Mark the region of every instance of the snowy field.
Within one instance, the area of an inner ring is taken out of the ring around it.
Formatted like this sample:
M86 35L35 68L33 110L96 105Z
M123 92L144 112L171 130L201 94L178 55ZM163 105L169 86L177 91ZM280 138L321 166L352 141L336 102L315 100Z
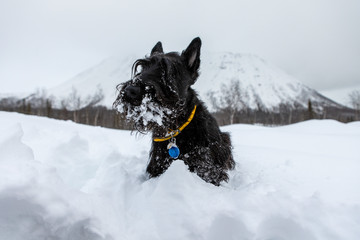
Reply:
M360 122L345 124L330 120L305 122L288 126L273 128L247 125L224 126L223 130L231 132L237 166L230 174L230 181L218 187L206 183L194 174L189 172L181 161L177 161L159 178L147 180L144 174L151 141L150 136L137 137L129 132L75 124L71 122L10 113L0 112L0 240L57 240L61 239L86 240L111 239L116 240L155 239L174 240L178 239L223 240L316 240L359 240L360 234Z

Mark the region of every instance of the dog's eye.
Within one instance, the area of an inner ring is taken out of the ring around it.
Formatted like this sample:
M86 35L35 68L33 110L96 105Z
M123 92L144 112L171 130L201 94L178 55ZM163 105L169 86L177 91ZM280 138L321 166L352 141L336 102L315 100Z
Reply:
M147 85L146 87L145 85L145 91L146 93L150 93L154 92L154 87L152 86Z

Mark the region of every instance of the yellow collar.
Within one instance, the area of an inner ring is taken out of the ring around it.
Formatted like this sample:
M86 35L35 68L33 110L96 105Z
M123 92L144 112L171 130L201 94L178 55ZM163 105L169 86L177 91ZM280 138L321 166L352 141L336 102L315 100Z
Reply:
M188 119L182 126L175 130L171 130L167 133L165 137L159 138L154 138L154 141L157 142L162 142L170 139L174 137L175 137L180 134L183 129L191 122L195 114L195 112L197 107L196 104Z

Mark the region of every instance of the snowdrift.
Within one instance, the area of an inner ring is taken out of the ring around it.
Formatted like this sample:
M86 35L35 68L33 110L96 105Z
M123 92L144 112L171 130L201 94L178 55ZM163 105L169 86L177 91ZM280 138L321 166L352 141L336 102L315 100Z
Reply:
M358 187L360 180L360 122L345 124L334 121L310 121L283 127L271 128L247 125L235 125L222 128L231 133L234 147L234 156L237 163L236 169L230 173L230 181L218 187L205 183L196 174L190 173L181 161L176 161L161 177L148 180L144 174L151 140L148 136L138 137L128 132L81 125L69 122L11 113L0 112L0 239L74 239L78 240L119 239L202 239L206 240L225 239L284 240L293 239L306 240L357 239L360 235L360 191Z

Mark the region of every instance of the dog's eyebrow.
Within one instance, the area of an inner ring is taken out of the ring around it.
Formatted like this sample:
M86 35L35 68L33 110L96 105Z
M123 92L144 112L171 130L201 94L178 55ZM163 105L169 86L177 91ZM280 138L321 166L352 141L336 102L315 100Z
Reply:
M150 64L149 60L145 59L139 59L135 61L132 67L132 78L137 75L138 75L137 73L138 67L142 67L143 68L149 65Z

